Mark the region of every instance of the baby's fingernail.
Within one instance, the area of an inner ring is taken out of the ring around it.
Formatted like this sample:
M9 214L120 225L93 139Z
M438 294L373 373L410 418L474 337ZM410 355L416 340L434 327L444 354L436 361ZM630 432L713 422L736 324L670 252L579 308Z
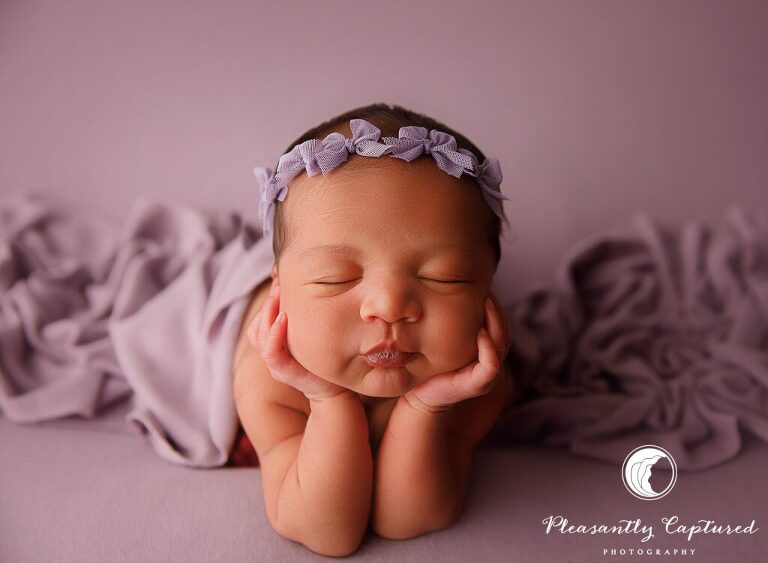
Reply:
M485 299L485 303L486 307L491 308L493 308L494 305L492 300L490 297L486 297Z
M276 318L275 323L280 323L284 320L285 316L285 315L284 311L281 311Z

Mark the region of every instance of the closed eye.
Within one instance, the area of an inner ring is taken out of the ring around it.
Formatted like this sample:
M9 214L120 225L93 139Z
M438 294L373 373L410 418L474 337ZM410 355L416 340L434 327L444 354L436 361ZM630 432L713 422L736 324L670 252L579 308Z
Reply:
M341 285L349 283L351 283L356 280L348 280L350 281L334 282L315 282L316 284L323 285Z
M466 280L442 280L427 278L422 278L423 280L435 283L448 284L454 284L471 283ZM342 285L356 281L354 280L347 280L349 281L333 282L315 282L316 284L323 285Z
M451 284L455 284L468 283L468 281L464 280L440 280L428 278L421 278L426 281L435 282L433 283Z

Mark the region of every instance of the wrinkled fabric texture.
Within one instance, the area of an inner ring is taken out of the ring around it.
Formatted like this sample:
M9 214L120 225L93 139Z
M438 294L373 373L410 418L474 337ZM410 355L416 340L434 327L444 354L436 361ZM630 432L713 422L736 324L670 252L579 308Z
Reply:
M643 214L634 215L628 227L600 233L576 245L558 265L554 286L537 288L508 310L513 324L531 332L526 346L517 346L509 357L517 373L515 398L505 411L490 439L502 442L531 440L568 447L571 452L621 464L629 451L643 444L657 444L673 454L679 469L699 470L724 462L740 452L742 432L749 432L768 443L768 211L730 207L718 227L691 221L672 229Z
M138 434L146 434L156 452L169 462L192 467L215 467L225 464L239 428L232 392L231 364L235 341L251 290L269 275L273 262L272 249L257 227L248 226L238 214L205 215L188 207L141 197L131 207L120 230L98 218L56 210L51 204L31 195L0 199L0 412L14 423L32 423L73 415L96 418L112 404L131 398L134 404L125 420Z
M236 338L252 290L269 276L273 262L271 240L240 214L206 214L184 206L143 197L133 204L120 228L94 217L56 210L50 203L29 195L0 199L0 412L14 423L33 423L74 415L95 420L111 405L132 399L125 423L149 440L156 452L168 462L195 467L223 467L234 445L239 426L232 396L232 358ZM514 302L498 288L513 329L514 343L509 357L516 376L515 395L488 438L504 445L528 440L566 447L573 453L620 464L631 449L648 442L670 450L681 470L705 469L738 455L744 431L768 442L768 212L733 207L718 228L689 221L679 228L664 227L645 215L637 215L626 228L597 234L574 246L557 266L554 284L535 289Z

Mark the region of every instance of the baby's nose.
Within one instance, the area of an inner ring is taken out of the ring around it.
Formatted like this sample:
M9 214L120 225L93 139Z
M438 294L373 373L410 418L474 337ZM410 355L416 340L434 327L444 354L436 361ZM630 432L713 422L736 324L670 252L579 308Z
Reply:
M380 286L377 288L373 288L363 299L360 312L361 318L367 323L379 318L391 324L399 321L414 322L420 317L421 311L418 301L411 293L399 287Z

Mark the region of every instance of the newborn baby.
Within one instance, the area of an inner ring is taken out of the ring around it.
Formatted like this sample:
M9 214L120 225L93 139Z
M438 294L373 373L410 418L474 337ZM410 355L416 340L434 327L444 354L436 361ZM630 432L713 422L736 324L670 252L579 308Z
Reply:
M498 220L472 176L456 177L440 169L432 155L426 153L410 161L386 155L374 158L355 153L327 174L300 173L292 179L275 215L275 263L271 277L253 292L234 354L235 400L240 421L259 457L266 514L276 532L324 555L347 555L357 550L369 525L382 538L405 539L446 527L461 513L473 449L492 427L511 394L512 378L503 361L510 346L509 327L491 287L498 260ZM412 113L409 120L377 106L381 115L365 111L366 121L397 131L388 124L416 125L429 119ZM347 117L355 109L311 139L338 132L348 139L353 136Z

